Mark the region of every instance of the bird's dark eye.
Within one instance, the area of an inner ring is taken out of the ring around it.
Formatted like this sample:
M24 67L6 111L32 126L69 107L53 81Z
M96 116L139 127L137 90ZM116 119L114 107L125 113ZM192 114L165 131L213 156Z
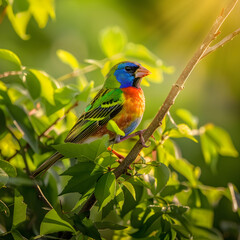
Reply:
M126 71L131 72L133 71L133 68L128 66L126 66L125 69Z

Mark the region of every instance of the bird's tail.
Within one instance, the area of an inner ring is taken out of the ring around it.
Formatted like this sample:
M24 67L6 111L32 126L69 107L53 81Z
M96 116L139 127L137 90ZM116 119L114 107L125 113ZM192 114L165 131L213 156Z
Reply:
M38 176L40 174L44 173L53 165L59 160L63 157L63 155L57 152L55 153L49 158L44 162L34 171L32 175L34 178Z

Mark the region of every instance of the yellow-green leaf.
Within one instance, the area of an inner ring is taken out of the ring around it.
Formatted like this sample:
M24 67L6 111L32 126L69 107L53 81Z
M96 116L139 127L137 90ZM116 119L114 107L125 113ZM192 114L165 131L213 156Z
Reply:
M115 122L112 120L110 120L107 125L107 129L111 131L116 133L116 134L121 136L125 136L125 133L120 129L116 123L117 122Z
M9 50L5 49L0 49L0 59L6 60L12 62L15 66L16 64L17 69L21 70L21 65L22 65L20 60L19 58L16 54Z
M41 224L40 229L40 235L44 235L57 232L64 231L75 232L74 228L71 225L71 224L61 218L55 210L56 209L52 209L46 214Z
M100 35L100 41L103 52L107 55L106 56L110 57L118 53L121 53L123 50L127 42L127 38L126 35L122 29L116 26L114 27L107 28L102 31Z
M68 65L73 69L75 69L79 68L79 64L76 58L70 53L64 50L60 49L58 50L57 51L57 55L62 62Z
M133 197L135 201L136 199L136 194L135 190L133 186L130 182L125 181L121 183L128 189L128 190L131 194Z

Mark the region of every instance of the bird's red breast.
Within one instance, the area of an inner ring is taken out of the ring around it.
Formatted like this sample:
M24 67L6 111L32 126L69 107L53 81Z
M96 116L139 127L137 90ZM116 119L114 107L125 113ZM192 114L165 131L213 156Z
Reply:
M139 121L140 122L144 112L145 108L145 99L144 94L141 88L129 87L125 88L120 88L123 92L125 100L124 99L124 104L122 110L111 120L114 120L120 129L124 131L125 130L135 121ZM106 126L102 128L93 136L98 137L102 136L105 134L109 134L111 140L115 135L116 134L108 130Z

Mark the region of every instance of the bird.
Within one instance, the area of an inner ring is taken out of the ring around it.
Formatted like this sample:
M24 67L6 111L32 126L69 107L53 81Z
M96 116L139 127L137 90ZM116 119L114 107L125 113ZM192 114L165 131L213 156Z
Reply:
M123 61L113 66L105 78L103 86L92 100L87 106L84 111L70 131L64 141L66 143L70 142L78 144L85 143L89 143L100 138L105 134L109 134L109 144L118 143L132 136L131 134L138 126L142 119L145 108L145 99L143 91L140 86L142 78L150 74L151 72L140 64L136 62L128 61ZM44 173L54 164L64 156L58 152L56 152L34 171L32 175L33 179L40 174ZM117 135L115 132L110 131L107 127L108 120L113 120L124 133L124 136ZM132 134L134 136L138 134ZM139 136L141 135L141 130Z

